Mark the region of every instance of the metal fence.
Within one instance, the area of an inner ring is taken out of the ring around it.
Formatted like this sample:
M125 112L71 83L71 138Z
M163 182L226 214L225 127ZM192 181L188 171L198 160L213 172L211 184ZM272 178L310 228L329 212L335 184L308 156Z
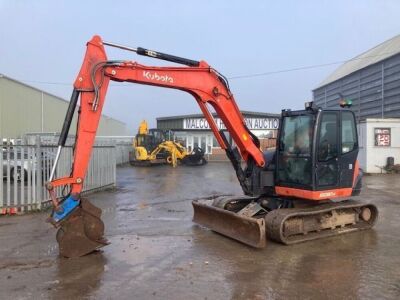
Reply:
M57 149L56 145L43 145L38 137L36 144L15 145L5 142L0 149L0 164L2 167L2 179L0 182L0 213L24 212L34 210L39 210L50 201L48 193L44 186L49 177ZM94 146L90 162L84 183L83 191L86 192L94 191L114 186L116 182L116 165L129 162L129 152L132 148L128 145L124 144L122 145L98 145ZM63 149L57 168L55 176L58 178L70 175L73 158L73 150L72 146L68 146ZM69 192L67 188L56 188L56 193L57 197L61 197Z
M134 136L97 136L95 142L95 146L112 146L116 148L116 160L117 166L129 162L129 156L131 151L133 151L132 143ZM57 143L59 139L59 133L53 133L49 132L47 133L29 133L25 134L24 139L26 144L32 144L37 143L37 139L40 139L40 144L53 145ZM75 135L69 135L66 142L66 145L73 145L75 142Z
M130 154L133 150L133 148L131 144L124 144L120 143L122 144L117 144L115 145L116 153L116 163L117 165L121 165L129 162L130 160Z

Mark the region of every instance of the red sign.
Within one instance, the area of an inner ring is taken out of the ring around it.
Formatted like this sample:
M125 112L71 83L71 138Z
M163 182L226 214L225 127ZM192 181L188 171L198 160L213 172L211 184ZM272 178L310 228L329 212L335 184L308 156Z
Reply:
M375 146L387 146L387 147L391 145L391 133L390 128L374 128L375 138Z

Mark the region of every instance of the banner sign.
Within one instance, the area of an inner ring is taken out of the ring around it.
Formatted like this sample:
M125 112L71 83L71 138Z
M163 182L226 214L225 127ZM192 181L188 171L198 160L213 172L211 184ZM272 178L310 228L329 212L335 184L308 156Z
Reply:
M279 125L279 118L245 118L245 122L250 130L269 130L278 129ZM183 121L183 129L194 130L211 130L210 126L205 118L184 118ZM217 126L220 131L226 129L221 119L219 118L214 118Z

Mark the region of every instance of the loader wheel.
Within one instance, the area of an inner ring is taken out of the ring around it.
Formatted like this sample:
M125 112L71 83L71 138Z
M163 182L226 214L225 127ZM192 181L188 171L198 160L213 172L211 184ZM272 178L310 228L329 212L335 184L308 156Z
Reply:
M206 164L207 164L207 160L203 157L201 158L196 162L192 162L187 165L196 166L202 166Z

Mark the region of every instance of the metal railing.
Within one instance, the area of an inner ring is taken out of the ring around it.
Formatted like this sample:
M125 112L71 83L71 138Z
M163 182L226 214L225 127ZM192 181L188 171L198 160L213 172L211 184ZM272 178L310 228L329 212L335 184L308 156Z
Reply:
M116 160L117 166L129 162L129 153L133 150L132 143L134 136L97 136L95 142L95 146L114 146L116 149ZM30 143L32 144L37 143L37 139L40 139L40 144L56 145L59 139L59 133L49 133L29 133L25 134L24 139L28 145ZM75 141L75 135L69 135L66 142L66 145L73 145Z
M23 145L15 145L5 142L0 149L0 164L2 167L2 180L0 180L0 213L15 212L23 212L35 210L39 210L48 204L50 200L48 193L43 184L48 180L55 157L57 146L53 145L44 145L40 143L40 137L35 144ZM129 162L129 152L132 148L127 145L96 145L93 149L91 158L86 176L84 182L83 192L90 192L115 186L116 180L116 165ZM73 161L73 150L72 146L66 146L62 151L55 175L58 178L70 175ZM57 197L61 197L69 192L67 187L63 188L56 188L56 193Z

